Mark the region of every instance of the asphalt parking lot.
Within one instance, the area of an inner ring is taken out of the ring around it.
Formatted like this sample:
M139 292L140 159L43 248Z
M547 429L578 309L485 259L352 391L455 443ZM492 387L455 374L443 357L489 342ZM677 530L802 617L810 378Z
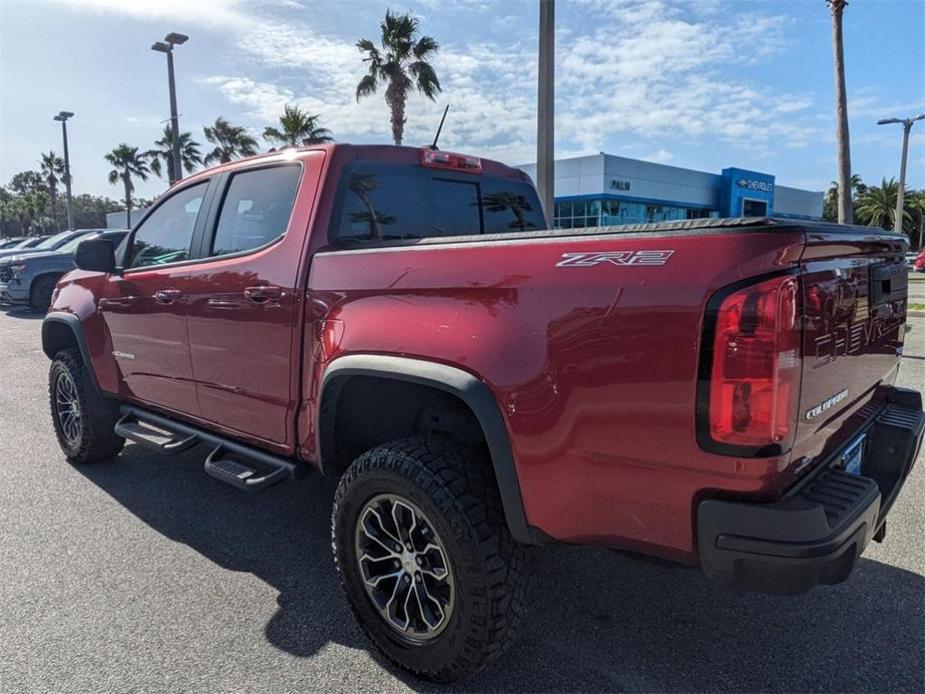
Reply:
M432 688L394 669L370 653L343 600L333 572L328 525L333 485L316 478L282 485L249 497L204 475L196 449L169 460L129 444L118 460L81 469L67 465L54 439L46 399L47 360L39 348L40 317L25 310L0 310L0 679L1 692L198 692L395 691ZM925 673L925 465L920 459L891 515L886 543L870 547L849 582L794 598L736 594L714 587L697 570L631 559L605 550L569 547L544 550L539 557L539 585L531 618L515 647L487 671L455 688L461 691L923 691ZM912 318L900 378L904 385L925 389L925 318Z

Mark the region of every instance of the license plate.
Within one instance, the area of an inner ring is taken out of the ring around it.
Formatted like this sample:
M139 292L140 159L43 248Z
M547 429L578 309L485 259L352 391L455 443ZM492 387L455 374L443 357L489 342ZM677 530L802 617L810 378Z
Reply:
M842 455L841 460L842 466L847 473L859 476L861 473L861 467L863 456L866 434L859 437L849 445Z

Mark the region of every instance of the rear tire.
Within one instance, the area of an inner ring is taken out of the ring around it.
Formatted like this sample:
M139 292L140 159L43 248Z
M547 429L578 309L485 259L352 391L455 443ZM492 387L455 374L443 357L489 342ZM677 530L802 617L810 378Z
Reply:
M50 305L53 292L59 278L52 276L39 278L33 285L30 295L30 305L33 310L43 313L46 313Z
M118 454L124 446L125 440L114 433L114 427L119 418L118 406L116 402L97 393L89 379L86 368L77 349L67 349L57 353L52 363L49 374L49 395L52 420L59 445L69 461L76 464L88 463L111 458Z
M382 653L399 666L428 681L449 682L471 676L499 656L512 641L525 614L531 570L531 548L514 541L507 528L494 480L483 457L468 455L459 444L417 436L383 445L362 454L341 478L335 498L332 523L332 538L336 565L346 597L361 627ZM386 542L368 542L370 530ZM404 545L394 542L396 533Z

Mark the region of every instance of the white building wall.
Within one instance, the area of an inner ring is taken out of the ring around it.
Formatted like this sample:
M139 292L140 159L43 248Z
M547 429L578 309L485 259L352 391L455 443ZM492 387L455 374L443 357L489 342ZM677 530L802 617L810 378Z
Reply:
M555 160L555 197L608 194L611 193L623 197L720 209L720 189L723 181L720 175L600 153L595 155ZM773 212L788 215L822 218L823 193L775 185ZM535 181L536 169L534 163L519 167ZM629 190L624 189L628 182Z
M715 208L718 204L720 177L713 174L616 156L605 155L605 173L602 192L612 192L626 197L704 206ZM629 182L629 190L622 190L612 187L612 181Z
M824 193L792 188L776 185L774 195L773 212L777 214L822 218Z

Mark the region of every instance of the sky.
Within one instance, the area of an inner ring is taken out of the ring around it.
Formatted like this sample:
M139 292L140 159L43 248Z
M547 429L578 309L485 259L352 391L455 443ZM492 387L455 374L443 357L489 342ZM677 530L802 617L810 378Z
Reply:
M357 102L353 94L365 68L355 44L359 38L379 39L379 23L387 8L415 13L423 31L441 44L434 63L444 91L432 102L417 94L409 98L405 145L429 144L446 103L450 108L440 147L521 165L535 160L538 3L533 0L405 0L392 4L370 0L0 0L0 185L21 169L36 169L41 151L61 152L61 131L51 117L62 109L76 113L68 125L74 191L121 197L121 188L108 184L105 154L122 142L148 150L159 136L169 112L165 56L148 48L173 30L191 36L175 53L181 128L206 145L201 128L220 116L248 128L264 147L263 128L274 123L287 102L317 113L339 142L390 143L389 115L381 93ZM731 166L774 174L779 184L823 191L836 176L830 15L823 0L559 0L556 9L556 157L603 152L712 172ZM898 175L902 127L875 125L878 118L910 116L925 112L925 0L852 0L845 12L844 26L853 170L869 184ZM925 188L925 123L913 127L907 184ZM166 187L165 179L138 182L136 195L152 198Z

